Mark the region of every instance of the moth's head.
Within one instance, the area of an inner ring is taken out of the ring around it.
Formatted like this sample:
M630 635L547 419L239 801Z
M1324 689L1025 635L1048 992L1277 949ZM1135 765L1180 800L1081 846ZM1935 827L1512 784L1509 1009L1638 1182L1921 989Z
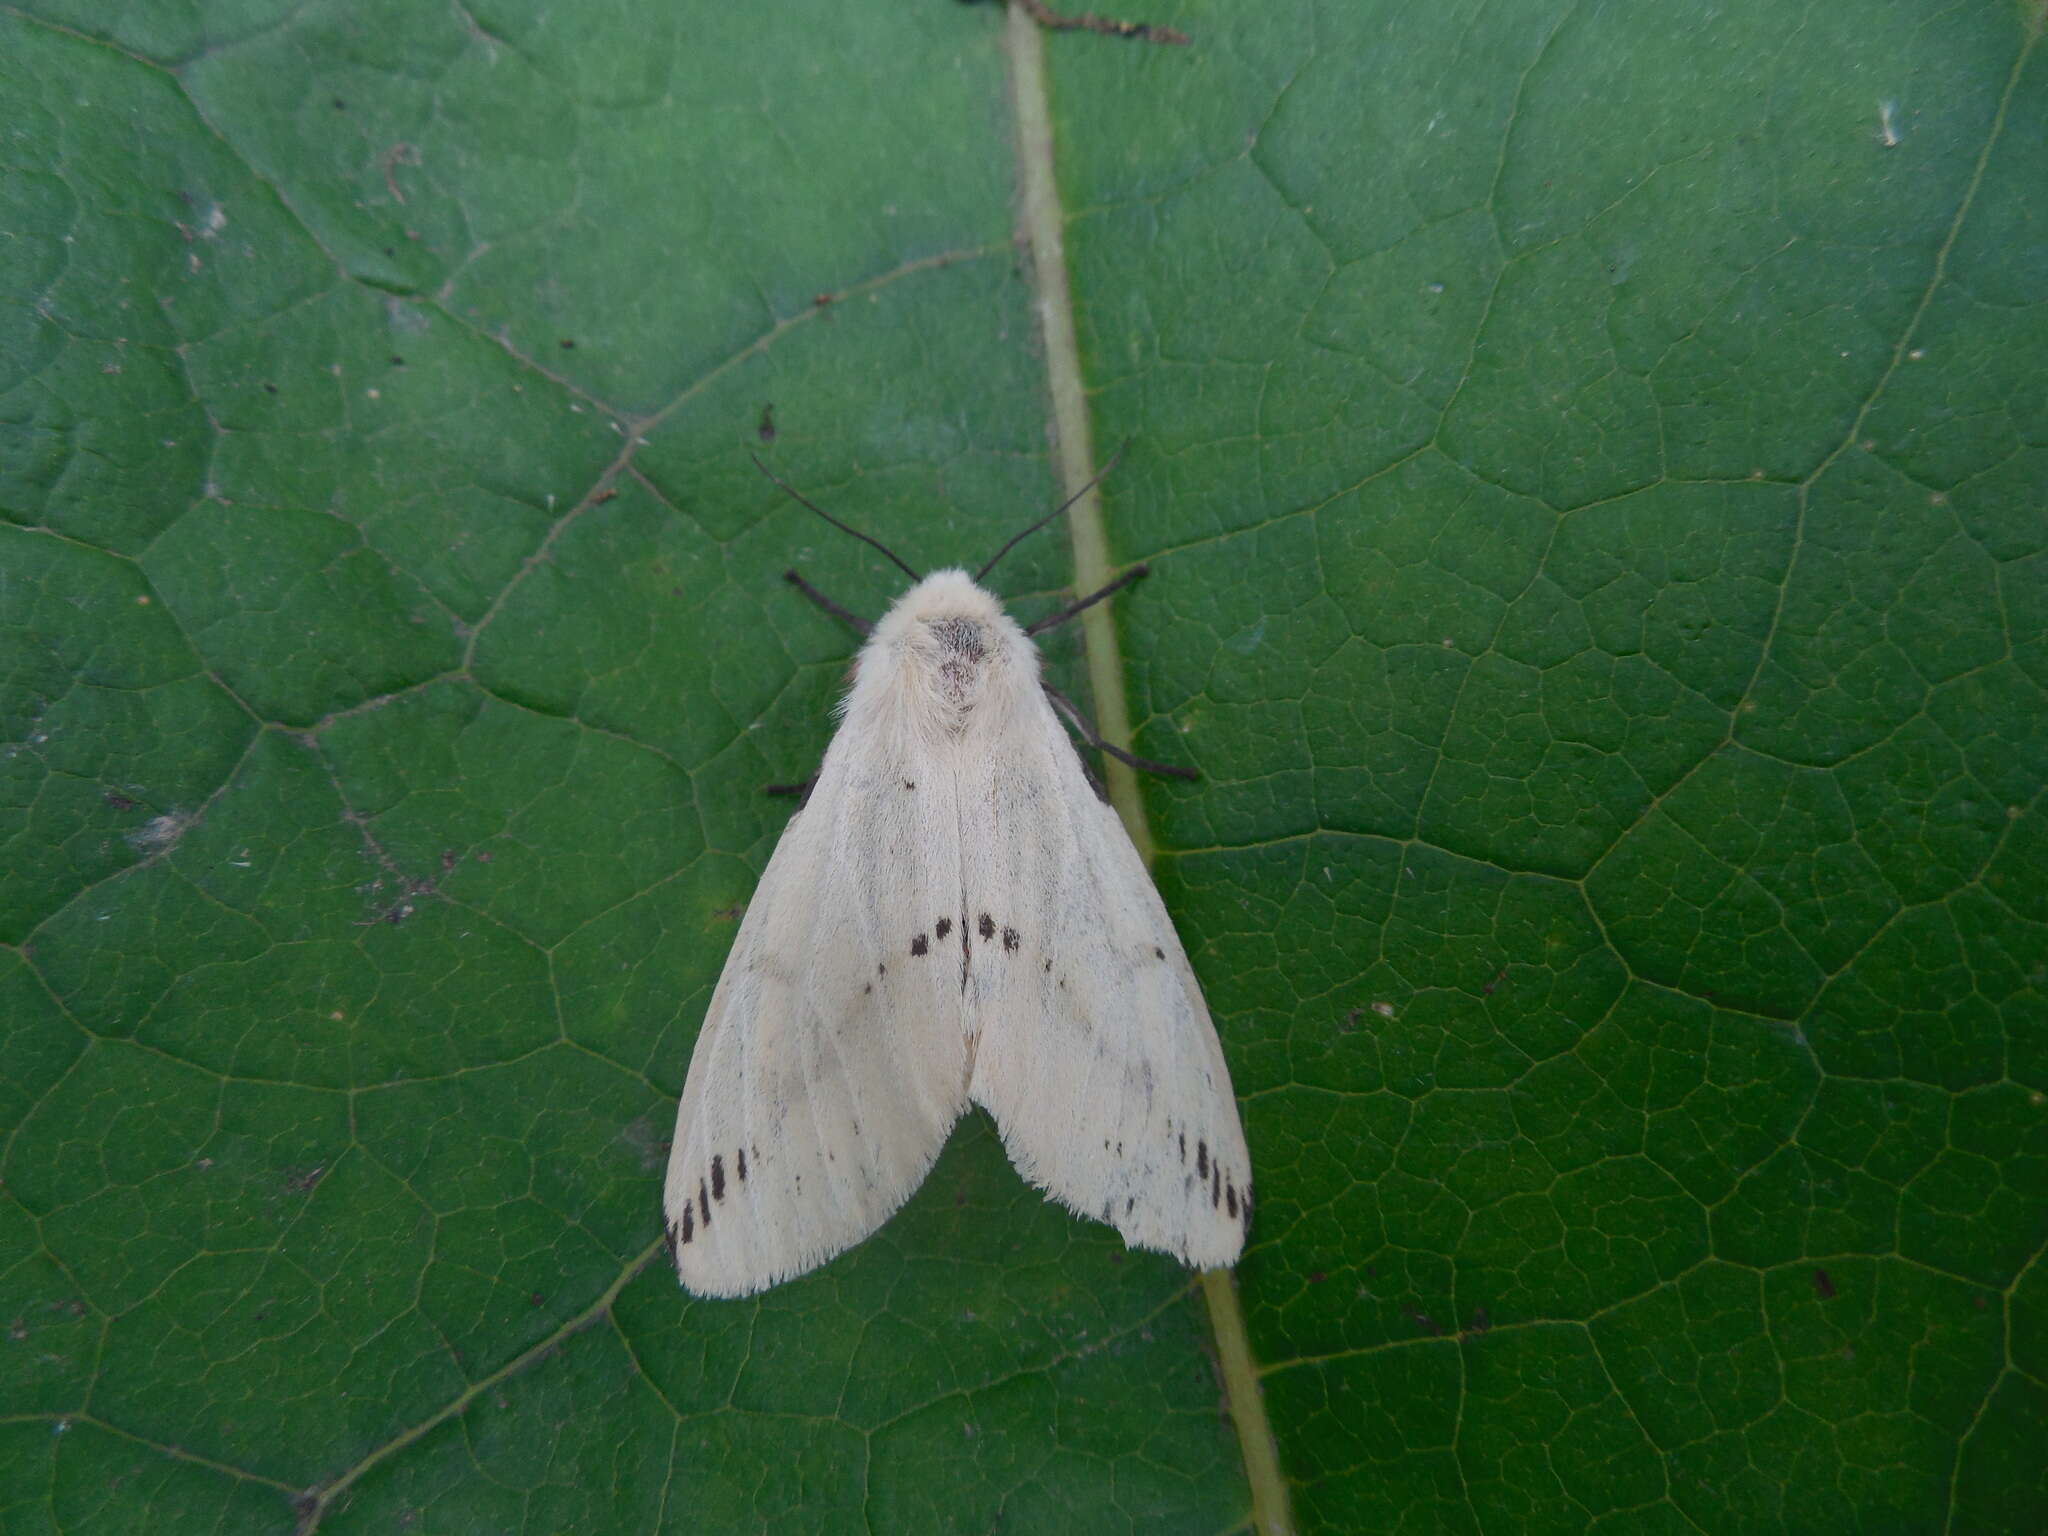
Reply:
M1010 685L993 681L1000 677L1036 686L1035 650L996 599L961 570L951 568L924 577L898 600L876 627L861 665L865 673L877 651L888 659L887 672L930 700L947 730L957 734L973 711L990 700L989 688L1007 689Z
M1015 627L994 597L979 586L962 570L948 569L924 577L898 600L875 629L876 640L930 658L934 663L957 659L977 663L1001 649Z

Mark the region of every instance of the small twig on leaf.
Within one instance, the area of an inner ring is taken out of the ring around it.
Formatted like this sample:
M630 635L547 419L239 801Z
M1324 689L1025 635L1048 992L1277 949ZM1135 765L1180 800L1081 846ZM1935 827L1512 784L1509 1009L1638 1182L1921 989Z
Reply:
M1174 28L1112 19L1086 13L1067 15L1054 11L1041 0L1013 0L1043 29L1055 31L1079 30L1138 41L1172 45L1188 45L1188 35Z

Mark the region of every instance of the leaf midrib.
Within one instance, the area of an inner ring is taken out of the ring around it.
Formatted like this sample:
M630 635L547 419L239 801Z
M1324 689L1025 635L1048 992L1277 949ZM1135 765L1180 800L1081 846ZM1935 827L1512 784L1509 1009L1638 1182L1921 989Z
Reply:
M1007 7L1004 37L1019 191L1019 229L1045 363L1053 459L1061 496L1075 496L1068 518L1077 593L1094 592L1113 578L1099 487L1085 490L1097 469L1064 247L1065 212L1059 200L1041 30L1023 5ZM1238 1435L1251 1497L1253 1527L1263 1536L1285 1536L1293 1530L1286 1482L1261 1391L1233 1273L1214 1269L1199 1276L1221 1367L1224 1398ZM1096 727L1105 740L1127 747L1131 737L1121 650L1108 604L1099 604L1079 616ZM1129 766L1105 756L1103 767L1108 794L1148 868L1155 855L1136 774Z

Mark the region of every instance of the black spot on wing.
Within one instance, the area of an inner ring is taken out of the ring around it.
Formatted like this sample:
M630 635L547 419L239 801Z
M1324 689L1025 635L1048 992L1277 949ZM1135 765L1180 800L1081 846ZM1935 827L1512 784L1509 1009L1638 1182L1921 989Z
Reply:
M1233 1181L1226 1181L1225 1188L1226 1209L1233 1219L1237 1218L1239 1211L1239 1206L1236 1188Z
M1208 1151L1205 1140L1198 1139L1196 1165L1196 1172L1198 1177L1207 1178L1210 1170Z
M1222 1176L1220 1164L1215 1164L1212 1169L1212 1209L1221 1209L1221 1198Z
M941 917L936 920L934 932L937 938L941 940L945 939L951 931L953 921L948 917Z
M1183 1130L1178 1136L1179 1150L1179 1156L1181 1161L1185 1163L1187 1159L1186 1138Z
M707 1230L711 1222L711 1213L707 1187L704 1181L700 1179L698 1194L698 1208L702 1224Z
M985 940L993 938L996 931L996 926L991 915L983 911L978 920L978 930L981 937Z
M665 1227L664 1240L672 1265L679 1263L677 1251L679 1240L679 1233L676 1224L668 1223Z
M915 782L905 778L902 782L904 790L909 791L914 791L916 787Z
M683 1208L680 1229L679 1240L682 1245L687 1245L692 1241L694 1234L694 1213L692 1205L686 1200Z
M1163 960L1165 957L1163 948L1155 945L1153 951L1156 959Z
M714 1154L710 1166L710 1185L713 1198L722 1202L724 1194L725 1181L722 1155Z
M919 933L913 939L910 946L910 953L915 957L921 957L927 954L929 946L926 935Z
M1017 929L1005 926L1002 931L1002 940L1005 951L1014 952L1018 949L1021 941Z
M737 1150L736 1161L736 1172L738 1180L742 1183L746 1181L748 1174L747 1154L743 1147Z

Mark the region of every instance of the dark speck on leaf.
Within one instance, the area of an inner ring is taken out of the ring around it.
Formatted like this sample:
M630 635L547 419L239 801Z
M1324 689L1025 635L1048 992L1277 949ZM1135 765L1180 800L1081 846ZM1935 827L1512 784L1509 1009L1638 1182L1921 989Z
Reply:
M1474 1310L1471 1322L1467 1331L1473 1334L1483 1334L1491 1329L1490 1315L1485 1307L1479 1307Z
M1837 1291L1826 1270L1822 1268L1815 1268L1813 1272L1813 1286L1818 1296L1823 1300L1835 1298Z
M103 794L103 801L108 807L117 811L126 811L134 808L137 802L123 795L113 791L108 791Z
M573 350L576 346L576 342L572 339L564 338L558 341L558 346L563 350Z
M1327 1279L1326 1272L1319 1270L1315 1270L1310 1272L1307 1278L1310 1284L1317 1285L1324 1283Z
M1439 1325L1430 1316L1411 1307L1407 1309L1407 1314L1413 1324L1421 1331L1433 1336L1439 1336L1441 1332Z

